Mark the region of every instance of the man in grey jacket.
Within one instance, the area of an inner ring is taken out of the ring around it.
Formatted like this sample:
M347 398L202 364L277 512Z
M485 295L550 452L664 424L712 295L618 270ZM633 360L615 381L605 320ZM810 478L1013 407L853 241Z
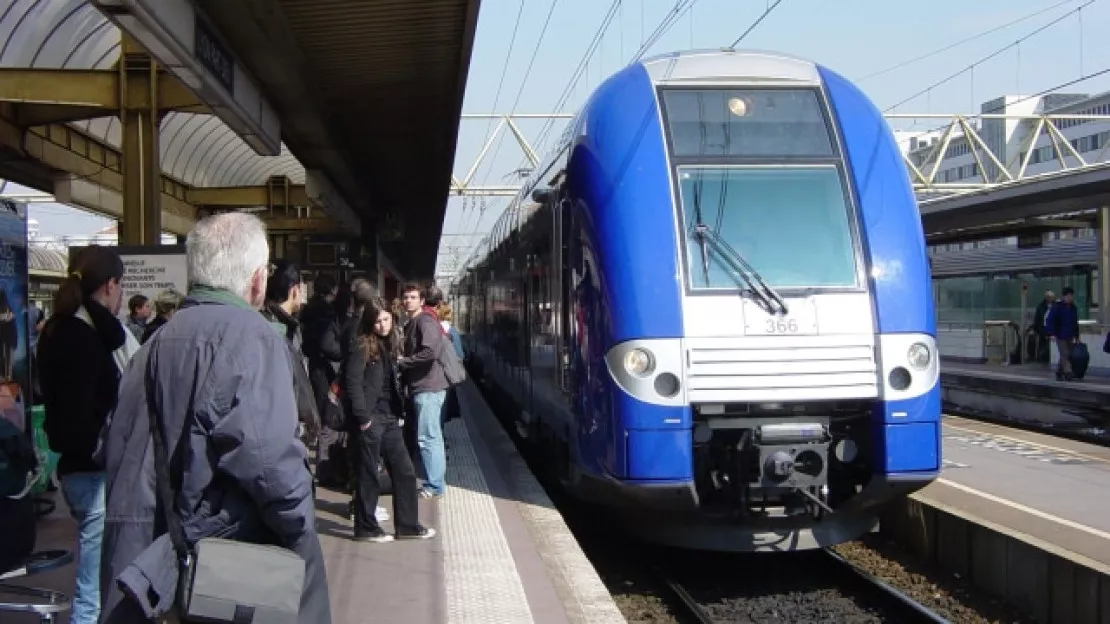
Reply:
M398 363L404 383L415 407L417 445L428 481L421 491L421 497L431 499L443 496L445 492L446 455L442 430L442 416L448 383L443 369L439 361L439 354L445 339L444 330L436 318L434 310L425 305L424 291L417 285L409 283L403 287L402 302L409 319L404 329L404 355Z
M315 512L306 449L296 437L297 416L292 379L284 341L256 311L262 304L270 266L268 245L262 221L246 213L227 213L201 220L186 240L189 294L175 317L142 348L121 382L118 406L105 430L100 457L106 469L107 505L101 564L102 624L142 623L166 613L173 605L179 570L157 501L146 389L149 380L153 395L149 400L165 434L171 479L188 544L208 536L284 546L305 559L306 575L300 610L300 623L329 624L331 620L325 565L314 522Z

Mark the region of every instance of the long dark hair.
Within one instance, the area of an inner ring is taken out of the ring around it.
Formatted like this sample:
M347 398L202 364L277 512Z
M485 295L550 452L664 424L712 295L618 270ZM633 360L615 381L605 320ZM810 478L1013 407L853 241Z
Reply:
M360 349L367 361L378 361L382 358L381 349L383 341L389 352L389 357L395 359L402 354L402 341L398 324L394 321L389 335L385 337L379 336L374 329L375 322L382 312L389 312L389 309L381 298L374 298L364 304L357 331Z
M53 316L63 318L72 317L92 294L112 280L119 282L124 274L124 264L114 248L95 245L91 245L78 251L73 257L66 277L60 284L53 301Z

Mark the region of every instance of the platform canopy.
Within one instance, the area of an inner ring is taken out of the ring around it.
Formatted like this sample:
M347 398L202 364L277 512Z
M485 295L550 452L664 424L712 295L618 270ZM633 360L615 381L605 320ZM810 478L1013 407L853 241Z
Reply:
M394 264L407 276L431 276L446 202L464 89L477 19L479 0L236 0L194 0L194 4L204 14L274 108L280 120L282 145L278 156L260 156L215 115L173 111L165 115L161 127L161 162L163 173L191 187L255 187L275 176L286 176L293 184L305 184L306 169L322 171L364 223L363 233L382 232L387 221L402 240L392 246ZM117 61L121 45L120 31L86 0L0 0L0 67L55 69L108 69ZM120 146L120 123L113 116L72 123L108 146Z

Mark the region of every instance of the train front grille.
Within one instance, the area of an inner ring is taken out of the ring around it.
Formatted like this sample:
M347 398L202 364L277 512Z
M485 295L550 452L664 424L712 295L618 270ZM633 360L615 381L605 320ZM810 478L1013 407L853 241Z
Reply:
M690 402L733 402L873 398L878 396L878 378L873 336L797 336L706 338L686 339L686 379L687 397Z

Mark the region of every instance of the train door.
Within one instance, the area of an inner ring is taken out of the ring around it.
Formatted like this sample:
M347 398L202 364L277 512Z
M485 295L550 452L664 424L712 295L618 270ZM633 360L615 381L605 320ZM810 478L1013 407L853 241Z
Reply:
M521 294L519 311L520 325L520 338L518 344L520 363L521 363L519 380L520 402L523 411L526 412L524 426L528 425L531 418L534 414L532 402L532 366L531 349L532 333L531 329L533 316L532 309L535 298L531 286L532 257L528 241L524 241L518 248L522 254L517 282Z
M570 257L570 233L572 229L573 214L565 197L560 197L556 202L553 212L555 239L555 256L553 264L557 273L557 278L553 280L553 303L557 309L553 310L557 325L556 352L556 361L558 384L568 408L573 388L571 359L576 338L576 325L573 314L574 304L572 261Z

